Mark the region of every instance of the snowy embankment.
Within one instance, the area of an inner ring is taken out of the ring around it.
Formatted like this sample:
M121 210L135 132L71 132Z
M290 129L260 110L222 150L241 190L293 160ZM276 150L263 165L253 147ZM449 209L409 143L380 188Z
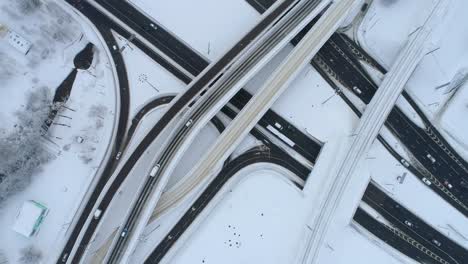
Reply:
M99 39L89 25L54 1L29 2L8 0L0 3L0 21L7 28L14 31L32 43L31 50L25 55L10 46L5 38L0 38L0 78L2 85L0 100L1 134L2 154L10 155L8 160L21 159L22 164L20 177L12 180L17 170L4 163L0 163L0 168L5 178L0 187L10 190L1 202L0 212L0 251L10 263L17 263L22 253L22 248L33 248L39 259L48 263L53 262L58 255L66 232L76 212L106 153L113 132L115 107L115 89L112 72L108 67L108 59ZM58 113L46 135L42 137L34 131L38 131L45 120L43 115L36 114L49 107L56 89L73 69L73 58L89 41L95 45L93 63L87 71L79 70L68 101ZM36 235L27 239L14 232L11 228L19 208L25 200L35 200L46 206L49 211ZM22 141L29 138L35 145L34 149L27 149L33 145ZM15 145L9 145L13 137L17 140ZM24 123L25 117L30 118L30 122ZM38 159L39 155L47 156L45 159ZM8 161L2 157L2 162Z

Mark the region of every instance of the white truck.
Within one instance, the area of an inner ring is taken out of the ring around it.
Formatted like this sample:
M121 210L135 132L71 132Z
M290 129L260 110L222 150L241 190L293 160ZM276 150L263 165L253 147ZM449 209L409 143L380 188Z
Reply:
M422 180L426 185L430 186L432 184L431 181L430 182L427 178L423 177L425 178L422 178Z

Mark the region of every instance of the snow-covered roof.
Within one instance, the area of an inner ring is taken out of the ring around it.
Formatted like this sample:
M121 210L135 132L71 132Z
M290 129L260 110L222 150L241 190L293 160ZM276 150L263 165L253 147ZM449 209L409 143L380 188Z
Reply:
M38 228L47 209L43 206L35 201L30 200L23 202L22 206L17 215L16 220L13 226L13 230L22 235L26 237L30 237Z

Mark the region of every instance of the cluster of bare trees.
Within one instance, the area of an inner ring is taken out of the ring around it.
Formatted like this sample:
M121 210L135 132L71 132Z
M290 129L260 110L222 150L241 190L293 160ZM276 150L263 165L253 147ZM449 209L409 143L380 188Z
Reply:
M20 253L19 263L24 264L37 264L41 263L43 256L42 252L38 249L31 245L22 249Z
M0 207L4 200L16 193L25 189L29 184L33 176L41 169L42 165L50 161L53 157L42 143L42 126L47 117L50 110L52 95L47 87L41 87L36 89L28 95L26 104L22 110L16 112L17 119L18 121L13 132L0 139L0 179Z

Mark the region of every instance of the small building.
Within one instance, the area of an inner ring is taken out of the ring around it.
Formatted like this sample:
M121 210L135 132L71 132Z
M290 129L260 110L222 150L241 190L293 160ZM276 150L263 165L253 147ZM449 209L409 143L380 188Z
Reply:
M0 31L7 31L6 32L6 37L9 44L11 46L20 52L25 55L29 52L32 46L32 43L27 40L17 33L15 31L7 29L5 28L7 27L3 25L0 25ZM0 37L2 33L0 32Z
M33 200L29 200L24 202L18 213L14 224L12 228L14 231L26 237L30 237L34 235L38 232L39 228L47 213L48 209L43 205Z

